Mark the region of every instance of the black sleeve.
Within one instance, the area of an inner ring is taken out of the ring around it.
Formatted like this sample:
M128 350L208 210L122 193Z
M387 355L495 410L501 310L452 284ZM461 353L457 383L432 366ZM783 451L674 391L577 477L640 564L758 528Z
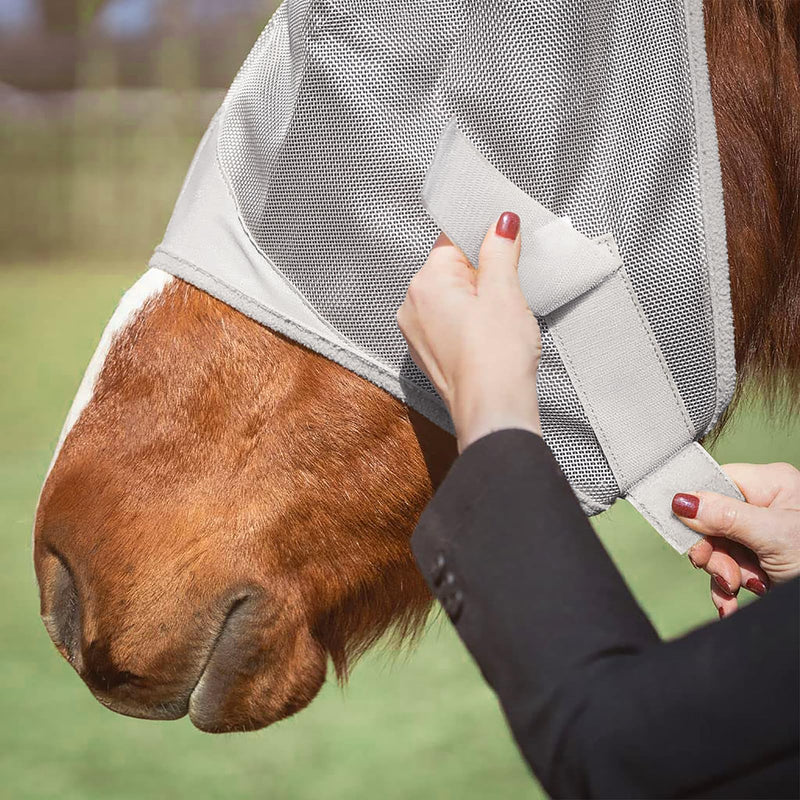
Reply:
M799 581L780 588L729 618L670 643L662 643L592 530L546 444L532 433L508 429L478 440L461 455L420 520L411 543L421 570L497 695L521 751L547 791L556 797L796 797L798 790L798 675Z

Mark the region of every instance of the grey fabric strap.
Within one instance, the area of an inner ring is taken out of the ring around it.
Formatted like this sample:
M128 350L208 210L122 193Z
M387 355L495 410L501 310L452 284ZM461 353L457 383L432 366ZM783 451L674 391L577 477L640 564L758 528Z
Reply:
M560 355L611 468L622 494L667 458L694 438L694 429L624 269L620 271L599 286L559 309L546 318Z
M700 446L693 443L696 433L655 338L609 236L592 242L512 183L486 160L465 136L452 119L442 135L424 185L422 202L442 230L460 247L475 266L484 234L505 209L519 213L522 224L522 251L519 268L521 286L532 311L546 321L560 355L617 482L621 495L626 495L667 541L682 552L699 538L673 516L670 509L671 493L706 488L736 496L737 490Z
M684 553L701 538L671 513L671 500L675 493L699 490L711 491L744 500L741 492L700 444L692 442L632 487L626 497L675 549Z
M454 117L448 123L440 139L422 189L422 203L435 221L461 249L473 265L477 267L479 250L486 232L504 210L513 210L520 215L523 246L519 272L523 290L534 314L542 317L599 284L622 265L612 241L607 238L594 242L574 229L568 220L559 218L511 182L482 156L460 130Z

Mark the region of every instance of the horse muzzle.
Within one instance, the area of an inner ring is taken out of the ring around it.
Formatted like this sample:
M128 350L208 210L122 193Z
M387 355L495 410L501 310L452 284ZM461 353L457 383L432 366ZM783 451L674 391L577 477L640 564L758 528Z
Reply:
M262 728L303 708L313 699L325 678L326 654L288 609L269 598L261 586L249 585L226 591L209 603L183 595L175 605L175 593L158 592L135 581L107 592L91 573L76 572L61 552L38 549L36 564L40 588L42 619L53 642L102 705L123 715L156 720L173 720L188 715L195 726L206 732L246 731Z

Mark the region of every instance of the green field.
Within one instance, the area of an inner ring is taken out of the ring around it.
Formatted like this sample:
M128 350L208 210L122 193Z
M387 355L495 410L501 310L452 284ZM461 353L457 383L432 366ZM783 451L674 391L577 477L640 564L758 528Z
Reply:
M94 263L26 263L0 267L0 533L2 540L0 634L4 646L0 669L0 793L3 797L72 800L132 798L369 798L535 798L541 795L516 752L492 696L448 626L437 620L412 653L373 652L360 663L345 691L330 682L309 709L261 733L214 737L195 731L187 720L159 723L122 718L103 709L54 650L40 622L31 559L30 531L37 494L63 419L86 362L117 299L141 269L128 263L104 270ZM669 549L624 503L600 519L598 527L643 605L663 634L670 637L715 616L707 595L707 580ZM769 426L760 412L739 415L715 451L720 460L787 460L800 464L800 427Z

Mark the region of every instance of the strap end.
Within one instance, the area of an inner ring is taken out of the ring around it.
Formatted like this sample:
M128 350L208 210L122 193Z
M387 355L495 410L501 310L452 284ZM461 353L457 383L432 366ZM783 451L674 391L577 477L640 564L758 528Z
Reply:
M744 501L741 492L704 448L696 442L692 442L647 476L635 484L627 493L626 498L651 524L666 541L682 555L703 538L682 523L672 512L671 505L673 495L681 491L706 490L722 494Z

